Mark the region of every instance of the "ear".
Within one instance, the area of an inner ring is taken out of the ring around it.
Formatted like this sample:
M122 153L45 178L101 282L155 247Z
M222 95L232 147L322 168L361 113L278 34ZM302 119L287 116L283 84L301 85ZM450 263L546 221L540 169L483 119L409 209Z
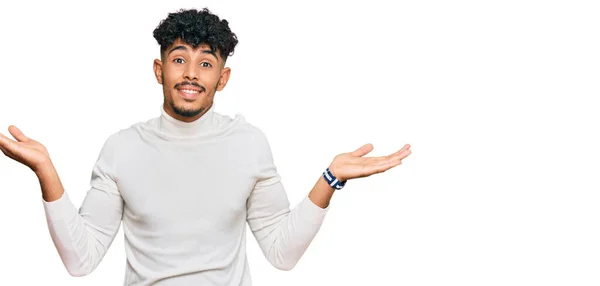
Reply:
M158 83L162 85L163 83L163 76L162 67L162 63L160 60L156 59L155 58L153 66L155 75L156 78Z
M221 75L219 79L219 82L217 87L217 91L219 91L223 90L227 83L229 79L231 70L230 69L228 66L221 71Z

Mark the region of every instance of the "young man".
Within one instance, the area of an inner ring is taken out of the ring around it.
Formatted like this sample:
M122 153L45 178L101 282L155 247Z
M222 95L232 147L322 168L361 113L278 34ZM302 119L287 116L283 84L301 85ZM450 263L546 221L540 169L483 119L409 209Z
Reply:
M238 114L233 119L213 111L214 95L225 87L230 75L230 68L225 66L237 43L237 37L230 31L227 22L206 10L184 10L170 14L153 32L161 48L161 59L153 61L156 80L163 86L164 101L160 116L116 132L106 140L92 172L91 186L79 210L72 203L63 187L46 148L41 143L27 137L15 126L8 126L14 140L0 134L0 150L9 157L31 168L39 178L50 234L68 272L74 276L87 275L99 265L123 221L127 262L124 285L252 285L246 257L246 222L268 261L277 269L290 270L295 266L317 233L327 212L332 195L349 180L383 172L401 163L411 152L408 144L392 155L381 157L363 157L374 148L369 143L352 152L339 154L318 178L312 190L298 205L291 209L272 157L267 139L260 130L247 122Z

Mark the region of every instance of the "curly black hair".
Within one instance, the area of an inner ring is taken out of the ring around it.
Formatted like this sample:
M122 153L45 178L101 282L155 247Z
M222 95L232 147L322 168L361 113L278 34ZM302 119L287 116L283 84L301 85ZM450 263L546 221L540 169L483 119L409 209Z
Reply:
M166 19L163 19L153 33L154 37L160 46L162 55L168 47L172 45L175 40L180 39L195 48L202 44L208 44L213 52L219 51L221 57L225 61L229 56L233 55L234 49L238 42L237 36L230 30L228 21L224 19L221 20L217 15L211 13L207 7L199 11L195 9L186 10L182 9L176 12L170 13Z

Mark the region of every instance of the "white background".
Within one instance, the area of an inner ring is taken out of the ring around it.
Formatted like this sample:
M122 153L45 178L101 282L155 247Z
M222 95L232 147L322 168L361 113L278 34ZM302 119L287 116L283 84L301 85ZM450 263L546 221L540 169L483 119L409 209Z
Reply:
M525 285L600 285L600 152L598 98L600 87L600 10L595 1L398 1L345 3L298 1L292 4L255 2L162 1L135 5L125 1L80 3L59 1L1 2L0 7L0 132L8 136L7 127L12 123L47 146L65 187L76 205L80 205L87 191L92 167L105 139L118 130L159 115L162 98L161 86L153 78L152 61L159 56L159 48L151 34L161 19L179 8L206 7L229 21L240 42L228 64L232 69L230 83L216 98L215 111L232 116L239 112L266 133L292 204L300 202L336 154L351 151L370 141L376 147L369 156L387 155L409 142L414 153L400 166L385 173L349 182L344 191L337 193L323 227L296 268L287 273L269 266L252 237L248 235L248 252L254 285ZM0 285L122 285L126 267L121 230L99 267L90 275L79 279L68 275L50 239L44 215L38 181L29 169L0 154Z

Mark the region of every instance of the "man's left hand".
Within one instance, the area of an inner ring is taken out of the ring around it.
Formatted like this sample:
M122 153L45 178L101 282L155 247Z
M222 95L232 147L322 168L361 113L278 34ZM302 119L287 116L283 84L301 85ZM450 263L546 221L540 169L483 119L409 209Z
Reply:
M377 157L363 157L374 149L372 144L365 144L358 149L352 152L339 154L334 159L329 168L332 174L340 181L370 176L374 174L381 173L401 164L403 159L411 154L410 145L408 144L404 145L400 150L387 156Z

